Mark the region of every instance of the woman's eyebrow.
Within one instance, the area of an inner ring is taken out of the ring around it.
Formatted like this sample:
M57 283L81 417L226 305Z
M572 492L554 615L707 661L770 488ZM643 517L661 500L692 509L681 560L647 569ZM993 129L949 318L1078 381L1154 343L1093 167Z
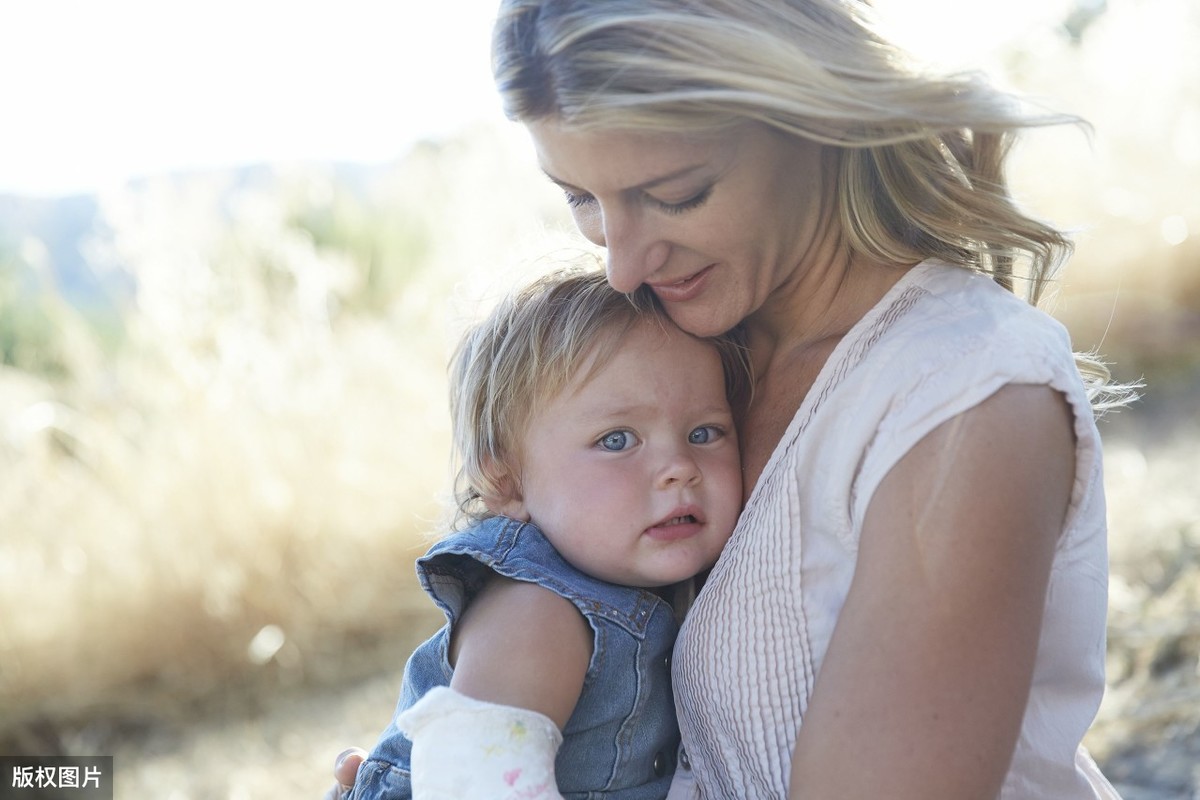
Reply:
M628 188L626 191L644 191L686 176L693 172L701 170L705 165L700 163L685 166ZM580 191L579 188L557 178L543 168L542 173L552 182L565 190Z

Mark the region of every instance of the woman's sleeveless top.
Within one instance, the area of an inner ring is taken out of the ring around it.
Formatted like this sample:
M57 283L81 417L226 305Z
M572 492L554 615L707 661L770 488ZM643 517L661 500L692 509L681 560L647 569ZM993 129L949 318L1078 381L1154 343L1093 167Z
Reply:
M1029 702L1016 751L1000 797L1026 800L1116 797L1079 743L1096 713L1103 692L1107 593L1106 527L1099 437L1065 329L985 276L947 265L925 263L912 268L836 347L768 462L728 544L684 623L675 650L674 677L684 750L671 797L786 798L793 747L825 653L854 574L858 541L868 505L885 474L914 444L940 424L980 403L1007 383L1049 384L1064 394L1075 414L1076 476L1068 514L1054 558Z

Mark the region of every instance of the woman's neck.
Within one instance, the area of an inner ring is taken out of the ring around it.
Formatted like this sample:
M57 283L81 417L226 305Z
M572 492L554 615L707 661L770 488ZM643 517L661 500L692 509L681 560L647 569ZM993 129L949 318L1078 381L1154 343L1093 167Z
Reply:
M756 374L761 376L770 372L774 364L790 362L809 351L825 352L855 326L886 294L914 264L884 264L850 252L845 248L838 249L826 258L812 260L812 265L795 269L790 279L773 291L769 299L744 322Z
M743 465L744 490L748 498L769 458L839 342L886 294L913 265L885 265L846 258L840 263L829 263L825 269L805 271L792 285L781 287L772 294L772 301L746 320L746 330L755 377L753 400L738 422Z

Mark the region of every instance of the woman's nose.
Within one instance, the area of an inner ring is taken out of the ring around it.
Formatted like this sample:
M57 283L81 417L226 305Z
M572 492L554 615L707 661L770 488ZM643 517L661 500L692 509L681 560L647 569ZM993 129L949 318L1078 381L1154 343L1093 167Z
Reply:
M619 212L606 213L602 209L599 244L607 249L606 269L609 283L619 292L632 293L666 262L670 247L644 218Z

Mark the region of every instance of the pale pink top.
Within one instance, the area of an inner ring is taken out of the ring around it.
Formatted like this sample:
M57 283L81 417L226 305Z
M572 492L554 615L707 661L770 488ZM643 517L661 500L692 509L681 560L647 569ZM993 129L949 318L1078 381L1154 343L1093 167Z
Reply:
M1058 323L981 275L928 261L910 270L837 346L768 462L730 540L684 624L674 652L673 678L687 767L679 769L671 798L786 798L793 745L854 571L857 547L867 506L884 475L922 436L1011 383L1047 384L1062 391L1075 411L1077 472L1068 514L1053 563L1030 699L1002 798L1062 800L1117 796L1079 744L1096 713L1103 692L1107 593L1106 527L1099 437L1085 391L1075 367L1067 333Z

